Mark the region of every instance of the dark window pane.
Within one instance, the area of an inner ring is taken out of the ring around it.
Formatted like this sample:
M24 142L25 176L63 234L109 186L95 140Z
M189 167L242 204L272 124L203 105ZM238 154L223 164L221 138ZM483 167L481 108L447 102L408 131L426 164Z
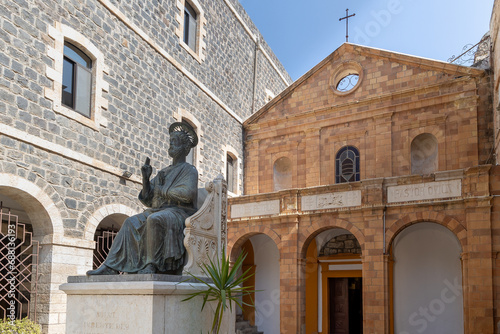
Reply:
M196 44L197 22L197 13L188 2L185 3L184 20L184 36L183 40L190 48L196 51Z
M343 178L348 181L351 181L354 175L354 161L350 159L345 159L347 160L342 161L341 172Z
M186 157L186 162L190 164L195 165L194 148L191 148L187 156ZM192 124L183 118L182 121L182 123L185 123L191 126L196 132L196 127Z
M228 191L235 192L234 189L234 163L233 158L229 155L227 155L227 168L226 173L228 185Z
M197 14L193 7L186 1L185 4L185 9L194 20L197 20Z
M74 63L70 60L64 57L63 64L63 71L62 94L62 104L71 108L75 107L74 106L73 99L73 90L74 68Z
M69 43L65 43L64 48L64 55L72 60L77 63L87 68L91 68L92 67L92 63L91 59L80 50L73 45Z
M186 10L184 13L184 34L183 39L184 43L188 44L189 42L189 21L190 17L188 12Z
M336 183L340 183L358 181L360 180L359 161L359 154L358 150L354 147L350 146L346 146L339 150L336 157Z
M91 105L92 75L91 71L92 65L91 59L84 53L73 45L66 42L64 48L63 74L62 93L62 104L70 108L87 117L91 118Z
M85 116L90 118L90 109L92 77L90 72L86 69L85 69L77 65L76 87L75 110L81 114Z
M189 39L188 44L191 49L195 51L196 51L196 39L197 27L197 23L196 19L192 18L191 19L189 22Z

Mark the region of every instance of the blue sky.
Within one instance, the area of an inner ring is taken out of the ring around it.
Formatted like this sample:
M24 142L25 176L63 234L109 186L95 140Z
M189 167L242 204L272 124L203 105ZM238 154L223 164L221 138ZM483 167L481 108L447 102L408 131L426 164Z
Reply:
M349 42L444 61L454 55L459 55L466 44L476 44L489 29L489 23L494 0L341 0L239 0L268 43L291 76L295 80L305 73L345 42L345 20L339 23L339 18L345 16L345 10L349 7L349 13L356 13L355 17L349 19Z

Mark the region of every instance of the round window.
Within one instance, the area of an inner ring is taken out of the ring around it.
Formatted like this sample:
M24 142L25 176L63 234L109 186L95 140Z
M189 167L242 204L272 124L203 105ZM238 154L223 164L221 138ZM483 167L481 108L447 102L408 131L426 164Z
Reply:
M351 90L355 87L358 82L359 78L359 74L349 74L345 76L338 82L336 89L340 92L347 92Z
M362 80L363 76L363 71L361 66L359 63L352 61L347 61L337 65L333 70L333 74L330 79L330 85L333 92L337 95L345 95L349 94L354 91L358 88Z

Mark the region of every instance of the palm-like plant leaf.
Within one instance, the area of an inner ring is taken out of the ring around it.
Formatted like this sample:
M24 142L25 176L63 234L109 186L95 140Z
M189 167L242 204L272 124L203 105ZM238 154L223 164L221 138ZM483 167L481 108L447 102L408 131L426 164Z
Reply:
M232 302L236 303L241 309L243 304L254 308L253 301L250 303L240 302L243 296L250 295L256 291L249 287L242 284L255 274L250 272L251 268L249 268L240 275L238 273L242 267L246 254L241 253L231 267L229 259L223 250L221 258L214 262L211 258L209 264L203 264L202 269L203 274L210 280L190 274L189 275L199 282L207 286L206 290L194 292L182 301L186 301L198 296L203 296L203 302L201 310L203 310L207 302L217 301L217 304L212 325L212 333L219 333L224 313L228 306L232 312Z

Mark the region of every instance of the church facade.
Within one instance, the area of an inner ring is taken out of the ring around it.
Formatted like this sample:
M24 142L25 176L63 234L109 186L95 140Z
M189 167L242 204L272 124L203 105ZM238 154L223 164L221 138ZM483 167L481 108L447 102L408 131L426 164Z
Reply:
M497 219L500 170L496 167L493 102L493 76L490 70L455 65L346 43L286 89L245 122L245 195L231 199L228 225L231 256L243 251L250 254L245 265L255 271L255 310L243 309L244 316L266 333L494 333L498 333L498 236L500 232Z
M168 126L175 121L188 122L194 127L200 140L188 159L199 170L199 188L223 173L229 180L229 192L241 195L243 182L243 121L292 81L237 0L111 1L107 0L65 1L4 1L0 6L0 196L2 221L0 293L3 297L0 303L1 316L6 317L10 294L15 302L17 318L29 314L42 324L44 333L64 333L65 315L65 295L58 287L70 275L82 275L96 264L96 240L118 230L125 218L143 210L137 196L141 188L140 168L148 156L155 172L171 163L168 156ZM16 254L12 270L7 269L9 251ZM17 287L11 289L11 275Z

